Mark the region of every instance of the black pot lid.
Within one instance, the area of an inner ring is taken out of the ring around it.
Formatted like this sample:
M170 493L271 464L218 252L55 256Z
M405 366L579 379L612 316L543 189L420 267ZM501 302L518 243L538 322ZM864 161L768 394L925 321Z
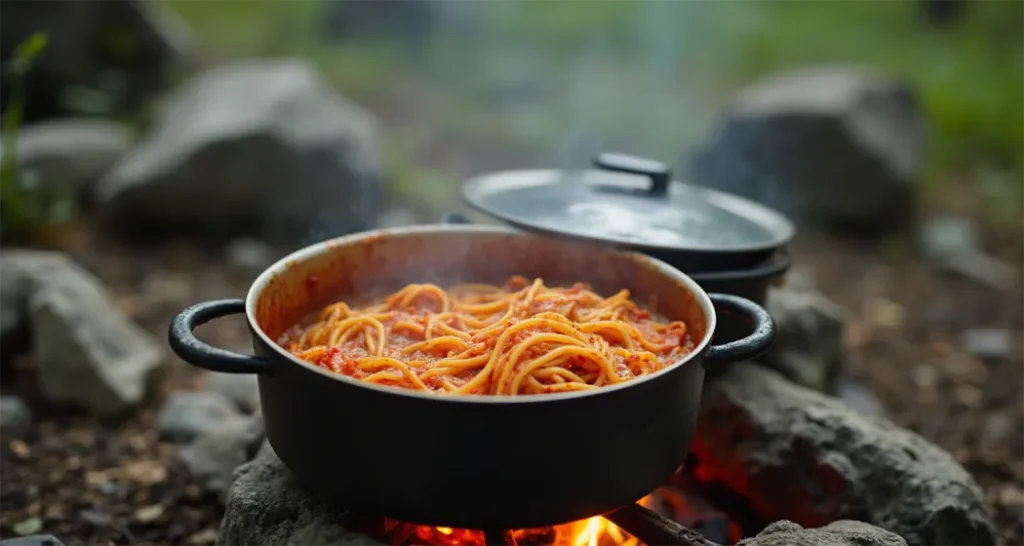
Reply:
M462 186L463 198L475 209L521 228L536 232L594 240L637 249L690 251L714 253L730 253L769 250L786 245L794 235L794 225L779 212L745 198L715 190L671 180L670 170L663 163L620 154L605 153L593 161L598 170L525 170L500 172L477 176Z

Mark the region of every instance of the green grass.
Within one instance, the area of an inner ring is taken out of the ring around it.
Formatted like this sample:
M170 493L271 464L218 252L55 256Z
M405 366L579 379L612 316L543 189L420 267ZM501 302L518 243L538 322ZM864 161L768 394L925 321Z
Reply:
M918 2L909 0L753 1L592 0L467 1L457 4L472 15L483 29L470 43L444 34L429 54L430 68L387 47L327 45L320 36L321 0L204 1L174 0L169 2L192 25L202 43L225 56L302 56L313 60L342 91L374 107L383 98L415 93L423 111L414 122L431 127L437 139L452 134L483 146L531 143L538 148L561 144L582 117L596 130L635 144L635 151L674 160L698 137L706 120L722 108L737 89L770 72L816 63L855 63L891 73L916 84L932 127L927 169L929 181L942 181L951 173L984 166L1013 173L1003 178L1019 195L1024 167L1024 1L970 2L964 19L952 29L931 29L918 18ZM538 89L537 109L511 112L494 106L493 89L524 65L528 74L519 78ZM580 76L594 57L599 61L581 86Z

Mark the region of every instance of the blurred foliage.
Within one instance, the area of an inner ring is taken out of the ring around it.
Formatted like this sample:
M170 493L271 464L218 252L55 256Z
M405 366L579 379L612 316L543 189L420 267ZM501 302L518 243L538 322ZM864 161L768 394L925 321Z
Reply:
M47 38L45 34L37 33L30 36L17 47L8 63L4 67L12 81L10 101L3 115L2 159L0 163L0 224L5 238L18 239L32 234L49 226L69 220L74 214L74 202L68 191L40 184L35 172L23 169L19 165L18 138L26 101L26 82L34 61L47 47Z
M217 54L229 57L295 55L312 59L342 91L372 106L386 121L399 114L398 96L426 105L429 118L416 120L431 127L436 138L454 134L459 142L531 144L537 148L573 148L575 139L596 133L600 142L673 162L696 142L710 119L739 88L768 73L809 64L846 63L870 66L909 80L917 87L933 128L926 173L930 182L942 182L955 172L973 174L981 167L1012 174L986 177L987 183L1009 185L990 194L1020 198L1024 152L1024 1L969 2L960 20L940 28L923 20L920 0L804 2L777 0L723 2L701 1L457 1L448 3L473 28L441 28L427 55L422 57L367 44L330 44L323 26L323 0L301 1L207 2L169 1ZM401 120L391 128L400 132L412 126Z

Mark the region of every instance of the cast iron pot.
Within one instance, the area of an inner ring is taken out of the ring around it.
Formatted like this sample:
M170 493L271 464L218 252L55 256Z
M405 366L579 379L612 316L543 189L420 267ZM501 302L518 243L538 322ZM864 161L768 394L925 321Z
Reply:
M604 513L632 503L664 483L683 462L692 440L705 367L756 356L766 350L774 337L774 322L760 306L736 296L706 294L693 280L664 263L642 255L525 234L502 226L439 225L409 227L354 234L307 247L277 262L255 280L245 299L202 302L181 312L172 322L168 337L173 350L188 363L216 372L257 374L267 437L277 455L303 486L329 496L351 509L420 524L470 528L519 528L552 525ZM685 321L698 342L693 352L659 372L615 386L580 392L522 396L442 396L361 382L298 360L274 341L303 316L339 299L357 301L390 293L411 282L471 282L504 283L511 274L543 278L550 284L585 281L601 294L628 287L638 302L656 298L659 313ZM215 318L244 313L252 334L255 356L237 354L205 344L194 336L192 329ZM716 307L749 315L758 328L744 339L717 346L710 342L716 326Z

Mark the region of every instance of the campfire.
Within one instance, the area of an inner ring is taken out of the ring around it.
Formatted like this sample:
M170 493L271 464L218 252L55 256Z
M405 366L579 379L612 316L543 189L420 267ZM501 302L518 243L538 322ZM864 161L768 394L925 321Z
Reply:
M390 519L375 522L365 521L358 526L368 534L387 544L398 546L485 546L493 544L524 546L643 546L647 544L733 544L744 538L740 526L697 493L674 485L666 485L640 500L634 505L605 516L597 516L556 526L508 531L489 531L443 527L420 526Z

